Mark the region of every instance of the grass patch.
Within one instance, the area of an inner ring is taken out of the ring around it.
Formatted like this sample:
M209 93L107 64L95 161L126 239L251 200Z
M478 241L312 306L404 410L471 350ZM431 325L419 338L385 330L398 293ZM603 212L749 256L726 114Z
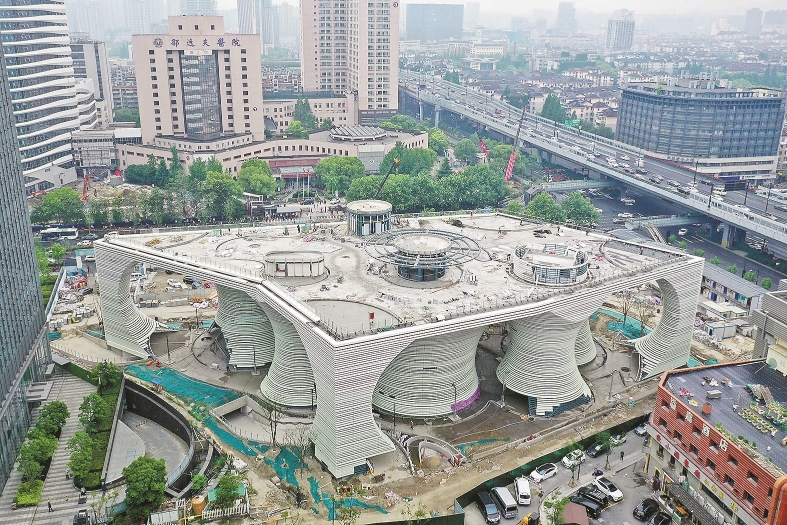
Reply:
M16 495L13 500L18 507L33 506L38 505L43 487L43 480L32 480L32 481L20 484L17 491Z

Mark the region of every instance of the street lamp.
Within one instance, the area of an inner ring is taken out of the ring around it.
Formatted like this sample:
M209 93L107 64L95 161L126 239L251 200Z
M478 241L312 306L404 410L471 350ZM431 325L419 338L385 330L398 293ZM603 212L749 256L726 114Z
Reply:
M768 190L767 194L765 207L764 211L767 212L767 210L769 202L770 197L772 192L773 184L771 181L768 185Z
M503 379L502 384L503 387L501 395L501 403L504 407L505 405L505 392L507 376L507 373L503 375Z
M457 388L455 383L451 383L452 388L453 386L454 394L453 414L455 417L457 414L456 403L457 405Z
M396 406L395 395L391 394L387 395L393 402L393 429L394 437L396 434L395 426L396 424ZM388 394L386 394L382 391L378 391L378 393L384 396Z

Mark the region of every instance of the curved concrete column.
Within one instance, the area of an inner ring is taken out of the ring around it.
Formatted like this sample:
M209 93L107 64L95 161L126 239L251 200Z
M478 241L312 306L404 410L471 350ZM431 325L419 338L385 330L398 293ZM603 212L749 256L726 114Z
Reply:
M149 339L157 324L154 320L140 312L133 302L130 295L130 277L136 262L123 255L106 249L101 242L95 244L96 265L101 269L97 276L101 297L101 307L105 331L105 336L108 346L142 358L152 355Z
M691 336L693 330L699 291L697 284L701 282L702 266L696 265L681 272L676 272L672 277L656 279L661 292L662 300L662 317L655 331L635 341L635 348L639 355L639 366L636 375L638 380L654 376L668 370L684 366L690 356Z
M408 345L386 368L376 385L371 404L387 414L395 412L403 417L432 417L449 414L453 411L456 391L457 410L477 398L479 384L475 364L476 349L484 328L470 329L417 340Z
M260 388L262 395L275 404L293 407L310 407L314 405L315 385L311 366L307 352L295 326L288 320L271 307L264 307L265 312L271 324L275 338L275 349L272 362L268 374L261 383Z
M578 371L575 350L577 335L587 322L586 318L579 321L569 321L550 312L508 322L511 334L509 348L497 370L497 377L508 389L531 398L530 402L531 410L537 415L552 415L580 403L591 395L589 387L585 383Z
M243 291L217 285L219 305L215 320L217 324L221 327L229 353L229 364L241 368L252 368L272 362L275 345L275 337L270 321L261 306Z
M584 323L580 329L575 342L575 355L577 363L580 366L590 363L596 358L597 354L594 340L593 340L589 322L589 320Z

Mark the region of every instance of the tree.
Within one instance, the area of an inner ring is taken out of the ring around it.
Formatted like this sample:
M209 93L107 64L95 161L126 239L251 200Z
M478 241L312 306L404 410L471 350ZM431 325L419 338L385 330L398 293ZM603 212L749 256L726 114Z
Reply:
M34 208L31 214L31 219L33 223L44 224L50 222L54 222L64 224L83 224L85 220L84 206L81 193L70 187L63 187L51 191L44 195L38 207Z
M107 199L91 199L88 204L89 208L88 215L89 213L91 224L96 228L108 225L110 221L109 211L110 203Z
M753 271L748 271L743 274L743 278L748 281L751 282L756 282L757 278L757 274Z
M606 458L605 468L610 469L609 458L613 451L613 449L621 445L622 443L619 439L614 439L609 431L602 431L597 436L597 441L601 443L603 452L604 451Z
M51 435L56 435L59 430L63 427L70 415L67 405L61 401L52 401L41 407L39 414L39 418L36 424L36 428L40 428Z
M27 440L20 446L20 455L31 459L42 464L51 459L58 444L58 439L53 436L45 436L39 435L34 439Z
M596 210L594 205L590 199L584 196L578 191L574 191L559 204L565 213L567 218L573 220L576 224L585 225L597 224L601 216Z
M418 148L406 149L401 142L397 142L395 146L384 157L380 164L379 173L383 174L387 172L394 160L398 158L399 162L396 171L401 174L417 175L425 171L431 172L437 158L437 154L430 149Z
M308 138L308 132L301 122L297 120L293 120L290 124L285 133L289 136L293 138Z
M43 472L43 466L32 458L24 456L20 456L18 470L21 473L23 482L28 482L39 478Z
M427 131L428 137L428 147L438 155L441 156L445 155L446 151L450 147L450 143L444 132L438 128L431 128Z
M512 215L521 216L524 211L524 207L519 200L513 200L508 203L506 213Z
M635 301L634 305L638 320L640 323L640 337L645 336L645 326L655 314L657 302L653 297L639 296Z
M82 480L86 477L92 468L93 450L93 441L89 434L83 431L77 431L69 440L66 448L71 453L69 463L69 467L75 478Z
M220 161L215 157L211 157L207 162L206 168L207 172L211 172L224 173L224 168Z
M557 122L562 123L566 120L566 110L563 108L557 95L553 94L549 94L545 100L542 110L540 114L543 117Z
M201 474L193 475L191 489L193 493L198 493L204 488L207 483L207 477Z
M293 116L295 121L299 121L306 130L314 130L317 126L316 119L312 111L308 98L299 98L296 102Z
M154 184L157 180L157 173L155 167L152 167L147 164L142 165L131 165L127 167L124 173L124 177L126 182L131 184L148 185Z
M50 247L52 258L57 261L61 261L64 257L67 252L66 248L65 248L59 243L55 243Z
M536 195L524 209L524 215L530 218L552 223L565 223L565 211L555 201L549 194L544 192Z
M447 157L444 157L436 174L438 178L445 177L451 175L453 171L450 165L450 163Z
M406 115L394 115L387 120L380 123L379 127L386 129L409 130L414 130L423 128L425 125L419 123L411 117Z
M171 175L169 169L165 160L161 159L158 164L156 168L155 180L154 185L161 187L165 186L169 184L171 179Z
M725 269L729 272L733 274L737 274L738 268L736 267L738 266L734 264L729 266Z
M342 525L354 525L360 516L361 512L359 508L352 504L352 502L348 502L348 498L337 498L334 496L333 501L335 522L336 520Z
M770 278L766 277L762 279L761 284L762 287L767 290L770 290L772 286L772 282Z
M297 424L292 428L288 429L286 433L288 443L297 451L299 463L299 467L298 468L302 474L306 466L305 462L307 453L309 450L311 445L311 441L309 437L310 433L310 429L308 426L301 424Z
M122 372L114 363L105 361L100 363L90 371L89 376L97 381L99 386L99 391L103 391L119 383L122 377Z
M85 397L80 407L80 411L79 420L84 427L88 434L92 434L96 429L105 425L111 417L111 408L103 398L99 394L94 392Z
M170 149L171 155L170 165L168 169L169 177L174 181L178 180L183 174L184 170L179 157L179 153L176 146L172 145Z
M673 234L669 236L667 240L668 244L673 245L677 241L677 237Z
M686 250L688 245L687 242L688 241L682 240L678 243L678 247L683 250Z
M708 261L708 262L712 264L717 266L721 264L721 260L716 256L715 256Z
M561 492L558 490L551 493L545 501L543 505L546 510L546 519L547 525L560 525L563 521L562 514L566 506L570 501L568 497L561 497Z
M39 278L42 280L50 276L52 272L50 267L49 258L45 250L41 246L36 246L36 256L37 264L39 272Z
M134 122L135 127L139 128L141 124L139 110L135 108L116 108L114 112L114 120L117 122Z
M623 315L622 331L625 331L627 319L629 313L634 303L635 297L633 291L629 289L625 289L615 295L620 299L621 303L621 308Z
M334 125L334 124L331 118L324 118L320 126L321 129L326 130L331 129Z
M237 176L237 180L242 186L244 191L259 195L269 196L275 194L277 187L276 181L273 177L269 164L267 162L257 159L250 159L244 162Z
M475 142L469 139L463 139L454 145L454 157L465 164L472 165L476 164L478 150Z
M142 456L137 458L122 471L126 484L126 500L127 508L126 513L135 521L146 520L152 512L159 508L163 502L166 488L166 479L167 473L164 459L156 459L146 456Z
M236 203L242 204L238 199L243 193L240 184L229 175L217 172L209 171L204 184L204 193L207 205L207 209L211 216L216 217L226 217L230 218L234 217L237 212Z
M220 478L217 486L215 504L221 508L228 508L234 506L235 503L239 496L237 491L241 483L241 477L236 475L226 474Z
M315 174L319 176L328 193L344 195L354 180L365 176L365 167L359 158L355 157L349 157L333 156L321 160L315 167Z
M264 400L260 405L263 411L263 418L268 419L271 437L271 447L277 447L277 434L278 424L281 419L281 413L277 406Z
M693 254L694 255L698 257L704 257L705 252L701 249L698 248L694 249Z

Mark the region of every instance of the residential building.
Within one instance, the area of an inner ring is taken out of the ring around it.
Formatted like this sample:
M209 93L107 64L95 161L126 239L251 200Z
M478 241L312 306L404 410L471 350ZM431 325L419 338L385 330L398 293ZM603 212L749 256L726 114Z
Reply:
M141 145L141 128L121 128L119 129L79 131L72 134L72 145L75 162L78 173L82 176L86 173L92 173L120 168L117 152L119 145L132 144Z
M751 38L758 38L762 30L763 12L758 8L753 8L746 11L745 18L744 32Z
M92 79L95 90L95 100L100 127L104 129L113 121L113 112L114 106L112 94L112 83L107 48L104 42L71 38L71 53L74 69L75 78Z
M145 34L149 34L153 32L153 27L159 23L166 15L163 9L167 5L159 0L125 0L123 12L124 16L125 28L129 35Z
M320 93L311 94L303 93L302 95L308 99L318 126L321 126L326 119L330 119L334 126L352 126L357 124L354 120L357 115L354 105L354 97L333 97ZM297 99L266 95L263 105L263 114L274 126L274 132L281 134L285 132L294 118L294 110Z
M659 383L655 406L649 421L645 466L651 485L656 492L663 495L663 503L686 523L706 524L779 525L787 522L787 455L783 454L787 416L784 406L787 401L787 384L784 379L787 369L787 347L776 341L769 347L767 359L723 364L666 372Z
M756 283L748 281L738 274L730 273L725 269L706 262L703 274L702 295L714 302L729 304L743 309L750 316L755 310L759 309L766 290Z
M92 79L79 78L75 80L77 107L79 114L80 130L90 130L100 127L96 106L95 95L96 89Z
M620 52L632 50L635 25L633 17L633 12L623 9L615 12L612 19L608 20L605 44L605 55Z
M475 30L478 25L480 14L480 2L467 2L464 6L463 24L463 29L468 30Z
M560 2L558 6L557 19L555 25L555 32L559 34L572 34L577 32L577 24L575 3L571 2Z
M764 294L761 307L752 314L752 321L757 327L757 331L753 353L753 358L762 359L767 358L772 348L778 352L784 354L783 348L787 348L787 280L780 280L778 291Z
M43 381L46 368L50 360L45 318L38 269L31 233L31 226L25 194L25 188L12 107L11 88L2 49L0 49L0 193L2 200L0 211L0 265L7 270L0 277L0 313L0 363L0 427L2 431L0 442L0 492L5 485L13 469L22 442L31 424L31 410L41 398L28 395L28 389L33 383Z
M87 36L92 39L102 39L105 25L104 14L102 7L103 3L99 0L73 0L68 3L67 10L68 26L71 34L82 34Z
M271 0L238 0L238 10L239 32L243 34L256 34L260 36L262 53L266 54L274 45L275 36L274 31L274 7Z
M273 31L274 39L273 44L274 48L284 48L298 53L300 50L300 32L299 9L295 6L286 3L283 3L273 6Z
M114 108L138 108L138 101L136 81L136 73L133 61L125 59L113 59L111 63L110 76L111 80L113 105Z
M406 8L406 29L407 39L425 42L453 39L460 40L463 35L462 27L464 6L460 4L408 4Z
M483 56L506 56L508 52L508 41L504 40L499 41L485 42L473 42L470 48L470 56L474 57Z
M217 0L181 0L180 14L184 16L217 16Z
M652 82L636 83L629 82L622 92L616 136L620 141L645 150L655 157L688 165L695 165L699 172L722 180L763 179L774 178L780 137L785 114L785 100L783 92L766 89L734 89L713 74L693 76L684 73L679 77L670 77L665 84Z
M2 9L4 17L2 34L6 66L14 99L16 130L27 189L34 191L56 187L75 181L76 177L71 154L70 133L79 129L80 123L64 0L51 0L43 6L22 0L9 0Z
M301 1L301 56L304 91L331 91L337 93L349 93L357 98L358 124L371 124L384 120L398 111L398 56L400 3L391 1L351 3L345 0L334 2L330 7L316 0Z
M521 32L525 31L528 27L528 22L527 18L523 17L511 17L511 32Z
M176 141L191 141L203 143L236 137L255 142L264 140L264 120L261 116L263 98L260 83L260 40L253 35L225 34L223 17L197 16L169 17L169 34L133 36L136 77L143 142L151 145L156 137L169 137Z

